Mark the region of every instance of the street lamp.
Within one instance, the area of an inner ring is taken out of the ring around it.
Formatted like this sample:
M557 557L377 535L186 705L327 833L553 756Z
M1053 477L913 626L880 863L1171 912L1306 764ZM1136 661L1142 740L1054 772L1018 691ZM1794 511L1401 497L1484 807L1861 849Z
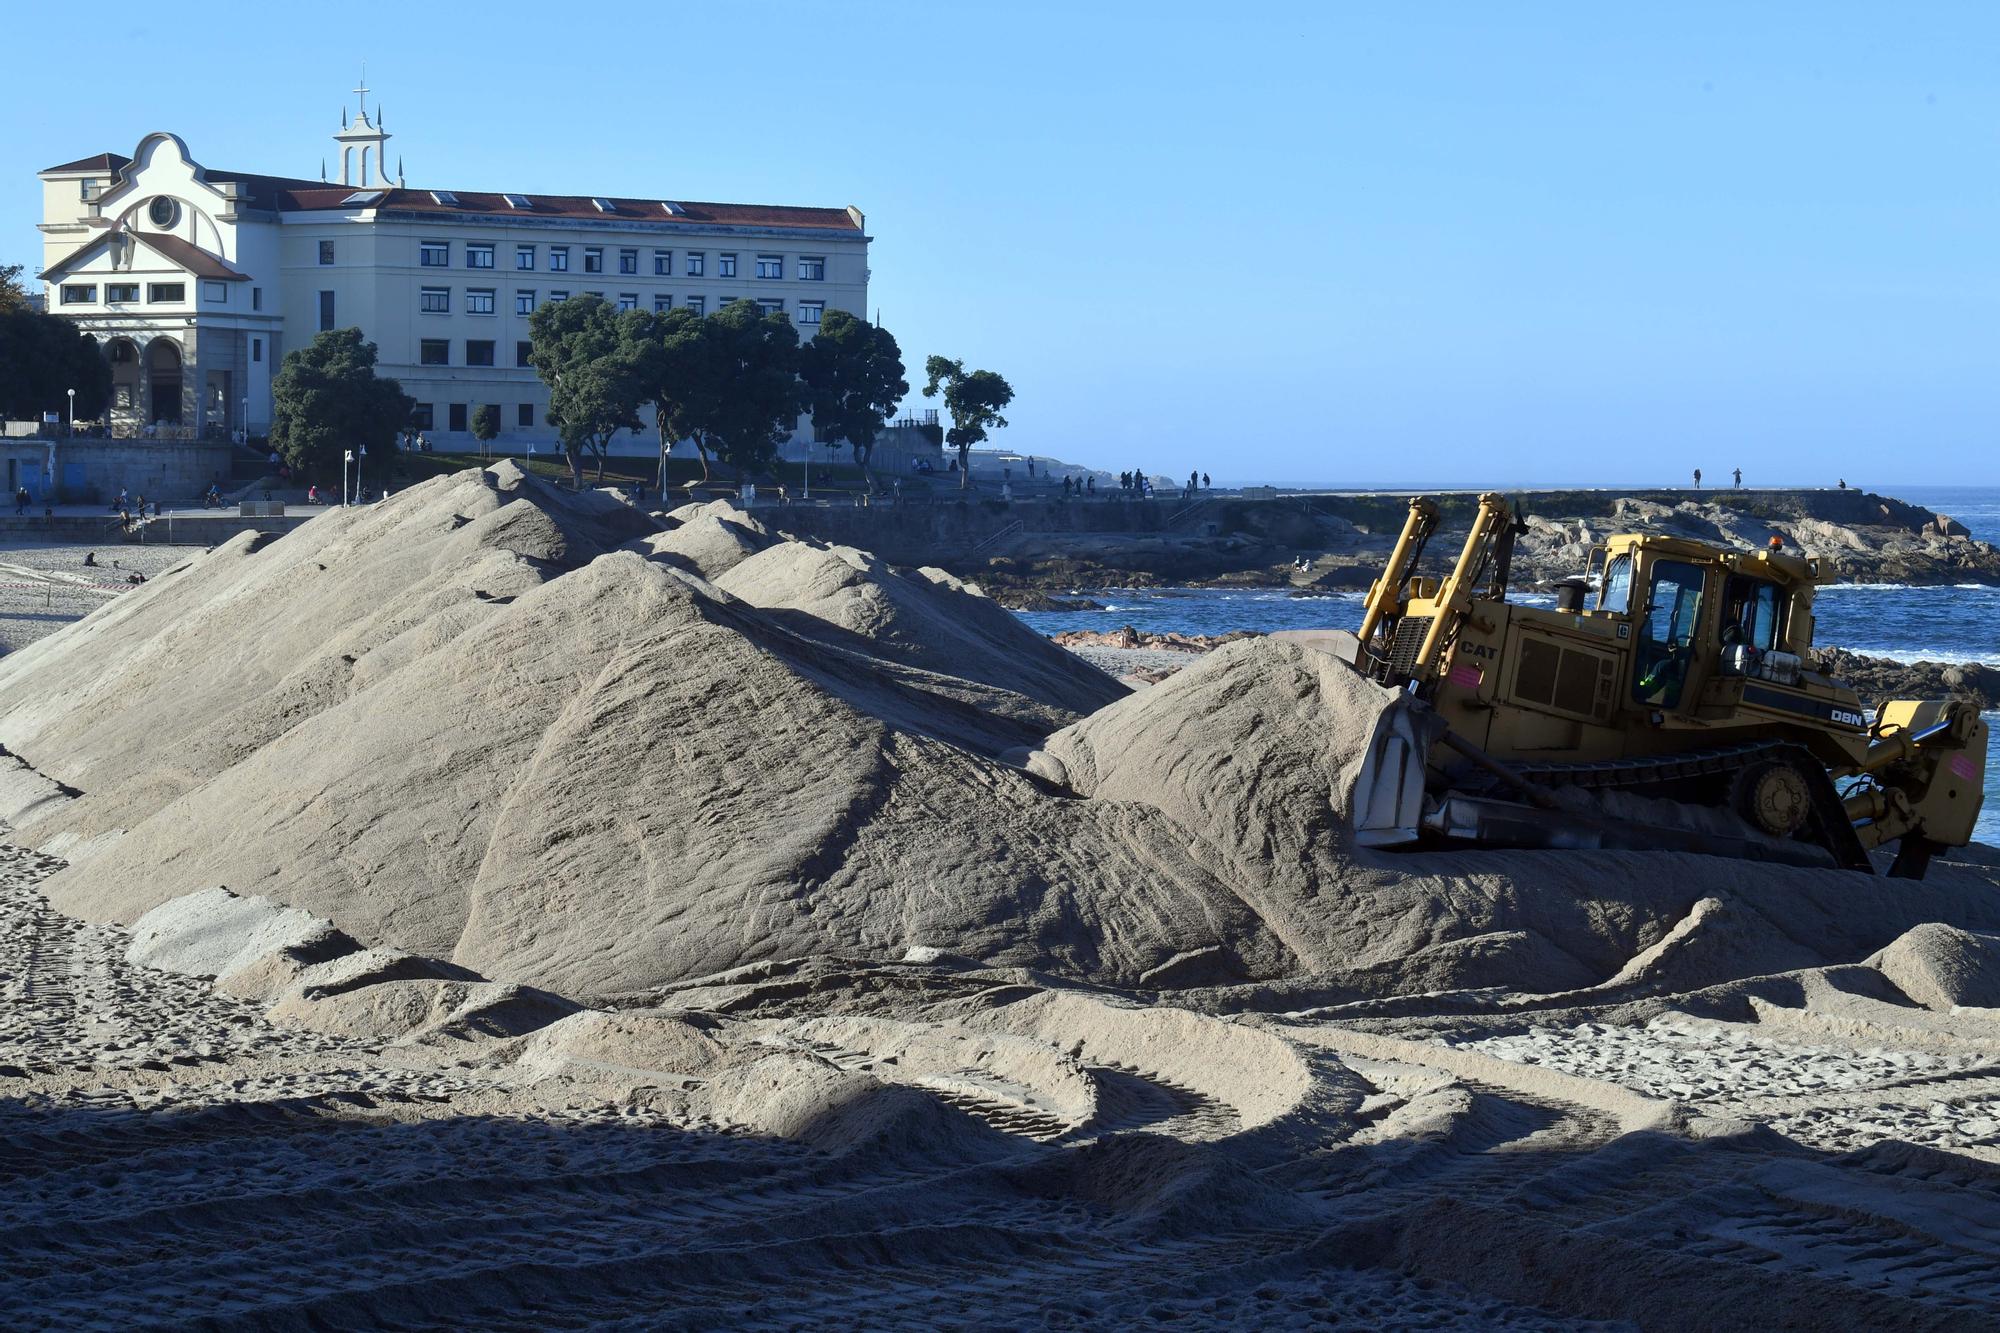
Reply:
M343 508L349 504L348 472L349 466L354 460L354 453L352 449L344 450L343 467Z
M76 390L71 388L66 391L68 398L68 421L70 434L74 435L74 423Z

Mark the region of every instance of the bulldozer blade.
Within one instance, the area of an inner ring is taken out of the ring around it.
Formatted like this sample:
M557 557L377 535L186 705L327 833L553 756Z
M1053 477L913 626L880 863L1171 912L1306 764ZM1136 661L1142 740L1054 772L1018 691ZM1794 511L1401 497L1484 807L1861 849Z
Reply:
M1446 729L1445 723L1432 711L1405 694L1392 702L1379 714L1356 781L1352 806L1357 845L1371 847L1394 847L1416 842L1423 834L1426 765L1433 746Z

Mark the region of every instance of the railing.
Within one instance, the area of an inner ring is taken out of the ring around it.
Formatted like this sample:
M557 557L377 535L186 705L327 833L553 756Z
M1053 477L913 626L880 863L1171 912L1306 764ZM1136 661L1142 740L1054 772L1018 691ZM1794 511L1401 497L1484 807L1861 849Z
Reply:
M1205 496L1188 504L1171 514L1166 521L1166 525L1171 525L1180 519L1200 509L1209 503L1212 497Z
M976 554L990 546L1008 537L1025 530L1025 523L1021 520L1015 520L977 543L968 551L968 555Z

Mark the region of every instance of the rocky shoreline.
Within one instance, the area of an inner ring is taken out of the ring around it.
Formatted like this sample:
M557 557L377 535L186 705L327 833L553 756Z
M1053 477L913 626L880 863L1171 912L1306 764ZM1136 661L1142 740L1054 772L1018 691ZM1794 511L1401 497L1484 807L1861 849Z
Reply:
M1832 646L1814 650L1818 669L1851 686L1871 709L1890 699L1965 698L1987 711L2000 709L2000 670L1977 663L1905 662L1860 654ZM1050 640L1123 678L1157 682L1221 645L1261 636L1259 631L1240 630L1221 635L1151 634L1129 625L1110 631L1069 631L1050 636Z
M1378 494L1299 496L1295 504L1217 496L1191 506L1160 527L1142 531L1022 531L994 549L938 562L955 574L975 579L1002 604L1019 609L1061 609L1045 603L1051 595L1098 587L1201 586L1287 587L1305 593L1366 588L1377 576L1407 513L1407 497ZM1873 582L1928 586L1965 583L2000 586L2000 549L1972 537L1961 523L1926 508L1860 490L1819 491L1633 492L1576 491L1528 493L1514 498L1527 528L1516 544L1514 586L1527 590L1582 571L1590 548L1616 532L1648 532L1749 549L1763 549L1776 537L1782 550L1821 558L1835 582ZM1478 497L1455 493L1438 497L1446 522L1423 562L1424 572L1442 572L1456 552Z

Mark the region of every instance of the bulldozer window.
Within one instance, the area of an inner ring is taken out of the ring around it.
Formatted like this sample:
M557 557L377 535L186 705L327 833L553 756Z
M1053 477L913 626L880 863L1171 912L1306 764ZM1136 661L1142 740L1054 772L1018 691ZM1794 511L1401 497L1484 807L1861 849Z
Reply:
M1776 585L1765 580L1740 576L1730 578L1727 586L1722 637L1724 646L1745 645L1764 651L1776 650L1780 640L1786 597Z
M1602 577L1599 610L1622 614L1630 609L1632 562L1630 555L1622 555L1609 562Z
M1650 594L1641 617L1635 661L1634 696L1638 702L1670 710L1678 707L1693 654L1692 642L1698 626L1704 573L1700 567L1683 562L1663 561L1654 564Z

